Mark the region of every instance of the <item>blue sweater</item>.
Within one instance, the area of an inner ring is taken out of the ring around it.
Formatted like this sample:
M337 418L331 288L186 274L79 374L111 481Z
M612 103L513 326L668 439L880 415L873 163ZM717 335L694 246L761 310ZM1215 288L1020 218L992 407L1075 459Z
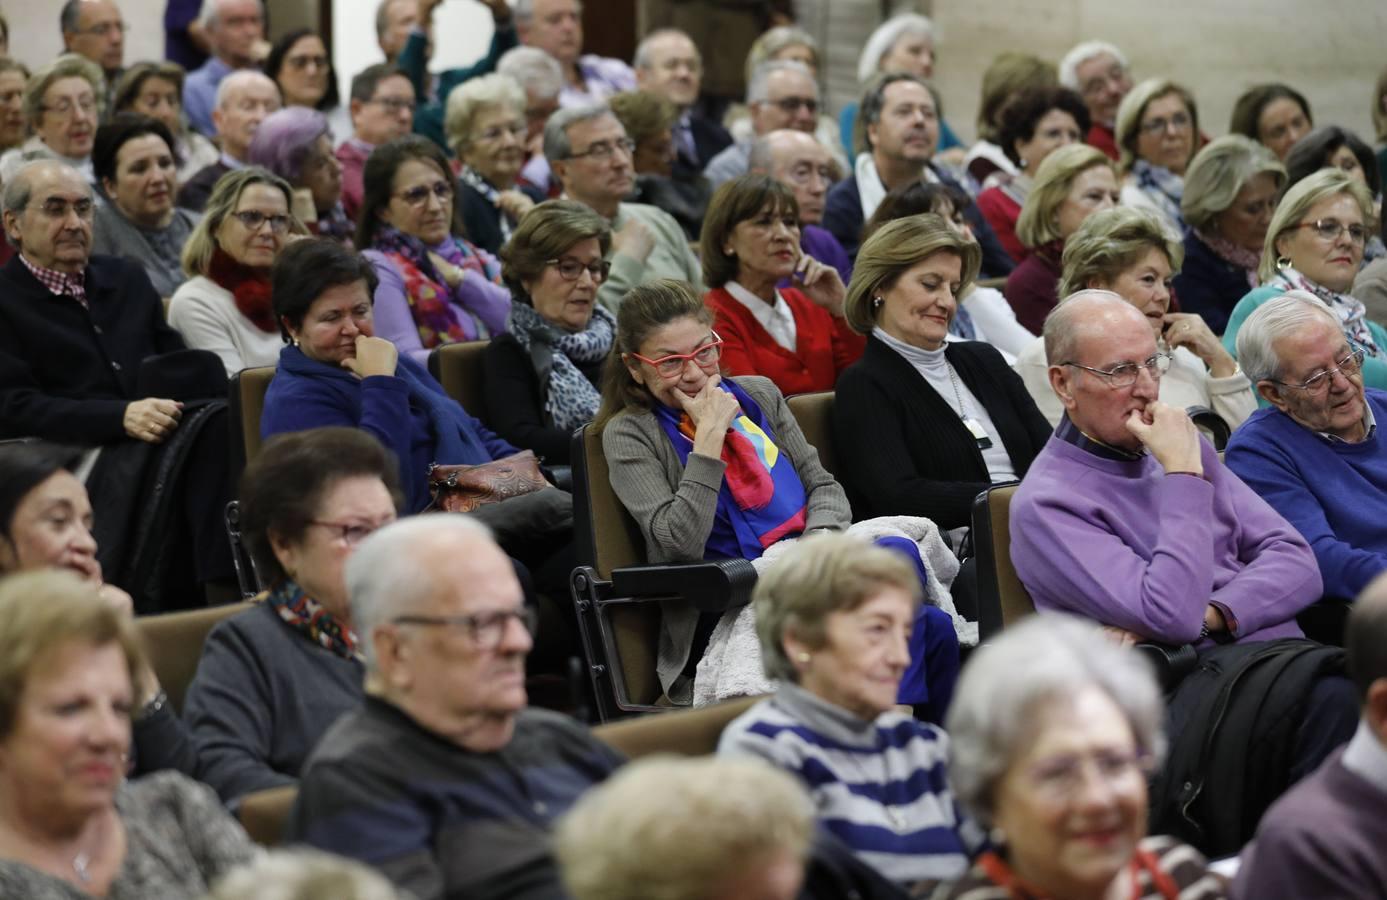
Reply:
M1327 596L1352 599L1376 576L1387 569L1387 454L1380 428L1364 441L1354 444L1327 441L1276 409L1266 408L1254 413L1233 435L1226 449L1226 465L1297 529L1310 545L1318 563ZM1366 400L1378 424L1387 422L1387 392L1367 388Z

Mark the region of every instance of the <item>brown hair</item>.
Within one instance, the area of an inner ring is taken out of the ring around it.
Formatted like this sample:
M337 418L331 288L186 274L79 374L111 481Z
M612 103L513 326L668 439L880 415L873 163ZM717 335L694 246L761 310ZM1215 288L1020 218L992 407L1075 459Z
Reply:
M623 126L629 138L638 144L674 126L679 116L678 110L668 99L649 91L630 91L616 94L607 100L612 113Z
M592 238L598 239L601 254L605 258L611 246L611 230L608 221L586 205L567 199L543 201L525 214L510 239L499 251L502 267L502 277L516 302L534 305L523 283L538 279L549 261L560 256L579 242Z
M755 217L770 204L773 216L788 212L798 221L799 210L793 192L785 185L767 175L743 175L721 185L711 198L699 237L700 253L704 282L711 288L719 288L736 278L740 265L736 257L724 252L724 245L737 225Z
M877 310L873 299L882 289L889 290L906 271L936 252L947 251L955 253L962 259L962 280L956 296L964 296L977 277L981 262L980 245L957 232L941 215L927 213L895 220L883 226L866 241L859 251L844 305L844 316L853 331L869 335L876 323Z

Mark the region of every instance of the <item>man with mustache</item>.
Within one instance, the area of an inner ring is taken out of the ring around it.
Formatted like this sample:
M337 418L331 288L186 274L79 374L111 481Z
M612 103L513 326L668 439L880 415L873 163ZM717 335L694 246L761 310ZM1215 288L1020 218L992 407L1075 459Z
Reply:
M852 262L834 236L820 225L823 216L827 191L833 185L833 165L829 154L812 133L790 129L778 129L762 136L752 144L748 160L749 173L767 175L789 187L794 194L799 209L801 249L808 255L838 271L845 285L851 281Z
M298 841L376 866L400 887L420 897L561 897L557 866L550 852L550 832L555 822L589 786L602 781L622 762L620 756L575 722L559 714L526 707L525 658L532 647L535 622L510 561L481 524L461 515L413 517L387 526L366 539L347 562L346 577L354 625L366 663L366 705L340 719L322 739L304 771L289 831Z

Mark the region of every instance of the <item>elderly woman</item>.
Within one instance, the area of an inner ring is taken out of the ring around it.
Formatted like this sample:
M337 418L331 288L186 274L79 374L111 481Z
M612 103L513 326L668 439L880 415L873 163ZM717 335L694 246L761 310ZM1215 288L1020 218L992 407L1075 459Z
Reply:
M173 149L178 159L178 182L182 184L204 168L218 161L221 152L208 138L189 127L182 114L182 93L185 73L182 67L172 62L139 62L126 69L116 81L112 95L113 113L132 112L152 117L162 122L174 137Z
M615 318L595 300L610 265L603 260L611 245L609 222L584 205L567 199L544 202L529 212L502 252L504 278L513 293L508 331L489 342L484 356L486 419L506 441L533 451L551 465L569 465L573 430L592 420L600 404L601 374L614 342Z
M1152 212L1121 207L1097 213L1086 221L1067 243L1063 259L1064 271L1059 288L1062 298L1090 289L1114 292L1146 315L1159 352L1170 356L1170 365L1159 380L1159 400L1180 410L1194 406L1212 409L1234 430L1258 407L1252 384L1198 313L1169 311L1172 274L1180 270L1183 250ZM1016 367L1041 412L1054 425L1058 425L1065 410L1050 385L1043 340L1037 339L1018 358Z
M970 524L973 499L991 484L1022 478L1052 430L998 350L978 341L947 342L960 295L965 295L977 276L980 248L938 215L925 214L891 222L873 234L860 251L845 305L847 320L857 332L869 336L863 358L840 377L833 412L835 443L858 516L925 515L943 529L963 529Z
M700 239L704 280L711 288L704 300L715 315L713 326L722 340L722 372L727 375L759 375L769 378L784 395L832 390L839 374L860 357L864 341L850 329L842 314L846 289L837 271L800 251L799 209L793 192L782 183L763 175L745 175L723 184L714 195ZM784 279L792 279L795 287L777 288Z
M466 240L459 209L455 203L455 181L446 155L432 140L409 134L377 147L368 159L363 175L364 195L355 242L376 269L375 303L380 335L416 363L424 364L432 350L444 344L490 338L505 331L511 303L508 293L499 281L500 263L495 257Z
M1377 223L1372 198L1363 182L1335 167L1312 173L1287 189L1278 204L1268 229L1259 269L1262 285L1243 296L1234 309L1223 337L1224 348L1236 355L1236 334L1243 320L1263 303L1292 289L1306 291L1322 300L1337 316L1350 340L1367 354L1363 366L1363 379L1367 387L1387 388L1387 329L1367 319L1364 304L1349 292L1362 262L1364 248Z
M267 594L255 606L218 624L208 637L187 696L184 718L201 744L201 779L229 803L254 791L296 783L301 767L320 737L338 716L358 705L363 697L361 650L353 628L343 569L360 540L397 517L398 476L394 460L380 443L364 431L341 427L316 429L272 438L249 464L242 478L240 501L242 533Z
M1027 90L1043 90L1057 85L1055 65L1030 54L1008 51L995 57L983 74L981 100L977 121L978 140L969 148L963 166L975 184L990 186L1018 174L1017 164L1001 142L1000 128L1005 110L1018 95Z
M859 84L865 86L880 74L907 73L928 81L932 78L935 59L935 41L934 26L929 18L915 13L904 13L890 18L875 29L864 44L858 60L857 75ZM842 143L852 155L858 103L848 103L842 110L839 120ZM939 136L937 150L942 152L957 148L954 154L960 163L964 155L962 143L942 115L939 119Z
M982 832L958 810L946 779L947 738L942 730L896 709L897 686L910 662L908 639L921 597L918 578L901 556L848 536L824 534L806 538L756 584L757 630L767 676L776 681L777 691L729 724L719 741L719 753L756 755L797 776L809 791L821 825L887 878L913 891L926 884L959 877L983 842Z
M8 57L0 56L0 154L22 144L27 136L27 125L24 109L24 99L25 87L29 78L29 71L22 63Z
M201 215L175 206L178 159L173 148L175 141L169 129L159 120L136 113L119 113L97 129L92 156L93 171L107 201L95 209L91 252L99 254L125 257L141 263L160 297L170 298L186 278L181 266L180 256Z
M1151 210L1162 216L1177 235L1183 232L1185 224L1181 210L1184 188L1183 176L1198 147L1199 135L1198 111L1193 96L1182 86L1164 79L1149 79L1136 85L1123 99L1117 114L1116 139L1121 152L1120 166L1125 174L1121 192L1122 204Z
M460 161L458 203L467 236L479 247L492 254L497 254L509 239L519 221L543 196L542 191L518 186L517 181L526 158L525 93L514 80L504 75L493 74L474 78L457 87L448 97L445 126L450 146Z
M1091 214L1119 204L1119 187L1113 163L1104 153L1084 143L1059 148L1050 154L1036 171L1035 179L1018 218L1016 231L1020 244L1032 250L1008 277L1004 293L1016 314L1017 321L1031 333L1040 334L1045 318L1058 302L1057 286L1061 273L1061 259L1066 241Z
M57 159L75 168L90 180L94 180L90 156L106 90L104 77L99 66L82 55L66 53L36 71L25 87L23 98L24 115L33 136L0 156L0 183L7 183L24 163L43 158Z
M803 789L789 776L758 760L710 757L682 758L667 756L638 760L627 765L602 784L589 790L559 823L554 846L568 893L576 900L726 900L730 898L789 900L799 897L814 831L813 809Z
M0 659L5 660L0 708L0 793L6 800L0 812L0 895L45 900L93 896L117 898L201 896L216 878L257 855L248 837L207 788L171 771L125 782L126 757L131 743L131 717L146 664L131 619L98 599L96 587L71 573L46 571L13 576L0 585Z
M697 240L713 189L707 179L695 173L675 178L676 150L674 128L679 118L679 111L668 99L652 91L633 91L615 94L608 102L612 113L621 123L629 139L635 142L632 164L636 174L636 189L628 201L651 204L667 211L679 222L690 240Z
M247 865L241 867L220 880L203 900L317 900L328 897L338 900L409 900L379 870L358 861L301 846L287 849L274 849Z
M1252 87L1239 96L1234 105L1229 126L1230 134L1244 136L1263 145L1281 162L1285 162L1292 146L1313 128L1313 119L1308 101L1302 94L1285 84L1270 83Z
M1001 112L997 139L1013 170L1012 174L994 177L993 182L977 196L978 208L1008 253L1019 263L1028 255L1028 250L1016 234L1017 223L1041 163L1053 151L1063 146L1080 142L1089 127L1089 114L1081 97L1072 91L1057 86L1021 90Z
M312 234L335 239L351 245L355 226L345 213L342 202L342 168L334 153L332 134L327 119L321 112L301 106L287 106L266 116L257 129L248 151L248 163L264 168L288 183L292 189L294 214Z
M1286 172L1268 148L1240 135L1230 135L1211 142L1198 153L1186 173L1182 211L1188 228L1184 237L1185 262L1173 283L1183 311L1199 314L1215 334L1222 334L1236 302L1260 281L1256 271L1278 195L1286 181Z
M980 896L1092 898L1116 897L1155 900L1178 897L1215 899L1226 896L1220 880L1209 872L1199 852L1170 838L1147 838L1148 776L1159 764L1166 745L1162 731L1163 704L1159 688L1147 664L1131 650L1118 646L1093 625L1058 614L1037 615L1007 629L975 654L964 671L948 720L950 781L962 806L991 831L996 843L961 880L935 895L943 900Z
M271 302L269 274L274 261L292 236L307 233L292 212L292 191L287 183L263 168L249 167L230 171L216 183L203 216L182 250L182 265L189 278L175 292L168 309L168 322L181 334L189 347L216 352L230 376L242 369L276 364L282 344Z

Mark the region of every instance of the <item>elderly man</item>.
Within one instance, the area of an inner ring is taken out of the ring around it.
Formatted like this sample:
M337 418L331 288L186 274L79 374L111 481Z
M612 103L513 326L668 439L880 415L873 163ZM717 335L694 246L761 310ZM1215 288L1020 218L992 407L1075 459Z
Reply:
M193 175L179 190L178 205L199 212L203 211L212 190L218 180L227 172L246 165L250 145L262 121L271 113L280 109L281 103L278 89L272 80L258 71L245 70L232 73L219 84L212 118L221 149L221 158Z
M1347 628L1347 667L1361 703L1361 718L1350 744L1287 793L1264 816L1255 841L1244 851L1239 872L1229 895L1240 900L1269 897L1381 899L1387 881L1387 749L1387 579L1379 578L1356 600Z
M416 102L414 87L406 76L391 64L383 63L368 67L353 78L350 90L349 111L354 133L341 143L335 153L342 170L342 203L348 217L355 220L363 198L363 173L366 160L375 146L409 133Z
M819 226L824 212L826 193L833 183L833 169L830 155L812 133L789 129L780 129L761 136L752 145L748 160L748 172L767 175L787 186L794 194L799 210L801 248L808 255L837 269L845 285L851 281L852 263L834 235Z
M811 72L803 63L792 61L770 61L759 66L753 74L746 96L753 132L758 137L779 129L791 129L812 134L816 128L819 99L818 87ZM715 186L747 173L752 141L731 145L712 159L705 168L704 175Z
M1089 110L1091 123L1086 142L1115 160L1120 158L1115 136L1115 121L1118 108L1122 100L1133 85L1126 57L1117 46L1101 41L1087 41L1072 48L1060 62L1058 73L1061 85L1080 94Z
M651 32L638 46L633 60L638 88L662 96L676 107L680 115L673 129L676 152L674 168L675 176L687 178L699 174L711 159L732 144L732 137L719 123L698 113L696 109L703 77L703 62L697 47L687 34L677 29L667 28Z
M520 84L526 95L526 113L527 129L526 142L527 160L520 174L520 182L535 188L551 198L557 197L561 188L553 178L543 151L544 128L549 119L559 108L559 97L564 85L563 70L556 60L545 52L533 47L521 46L504 53L497 66L497 73L509 76Z
M210 43L211 56L200 68L188 74L184 84L183 106L189 122L195 129L210 137L214 135L213 111L220 83L235 70L255 67L268 51L264 38L264 9L262 0L206 0L200 20Z
M1378 415L1387 416L1387 391L1365 390L1361 368L1363 351L1352 346L1335 315L1314 295L1293 292L1262 305L1238 332L1239 361L1269 407L1254 413L1233 436L1226 453L1227 466L1294 526L1314 550L1326 595L1347 600L1357 596L1375 577L1387 570L1387 457L1375 428Z
M883 77L863 96L858 115L864 127L869 160L858 160L856 171L833 187L827 195L823 226L833 234L851 257L855 258L863 227L887 192L919 180L947 184L962 192L962 188L932 163L939 136L938 107L931 89L915 75L896 74ZM981 277L997 277L1008 274L1015 265L975 205L971 203L962 211L983 251Z
M108 86L108 94L122 70L125 35L129 27L124 21L118 7L110 0L67 0L60 13L60 23L65 50L87 57L102 67Z
M364 707L343 717L329 730L306 765L289 829L298 841L371 864L422 900L449 897L494 898L563 896L550 847L550 828L587 788L605 779L622 761L578 724L558 714L527 708L525 665L535 621L510 562L481 525L464 516L420 516L387 526L366 539L347 562L346 577L353 619L365 657L367 698Z
M606 105L566 108L553 115L545 128L544 143L545 155L566 196L588 206L612 223L613 236L609 256L611 272L598 290L598 301L615 313L624 294L634 285L660 278L673 278L689 282L700 295L703 291L700 266L675 218L662 210L645 204L621 202L634 186L633 145L623 127Z
M542 50L558 61L563 70L564 86L559 98L560 105L566 107L583 106L602 101L616 93L636 89L636 79L631 67L621 60L582 53L583 38L582 5L578 0L515 0L513 11L520 42Z

